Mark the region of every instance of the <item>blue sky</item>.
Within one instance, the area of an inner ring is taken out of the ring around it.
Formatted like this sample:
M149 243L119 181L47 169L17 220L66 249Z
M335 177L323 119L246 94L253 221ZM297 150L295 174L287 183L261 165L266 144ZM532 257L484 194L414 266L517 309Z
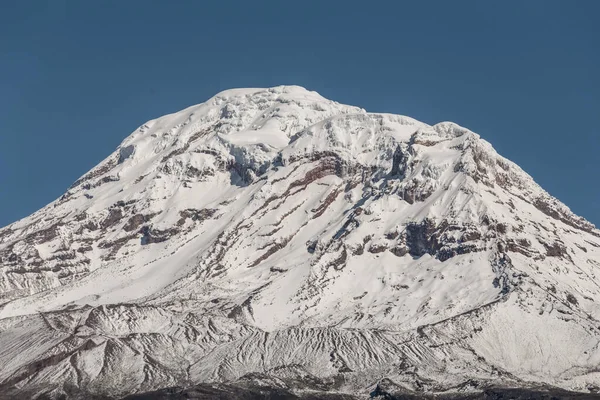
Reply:
M370 111L399 113L430 123L452 120L477 132L505 156L522 166L535 180L579 214L600 226L600 121L600 25L596 21L600 11L600 0L454 1L252 1L46 1L42 2L3 0L0 7L0 227L32 213L61 195L72 182L110 154L125 137L145 121L205 100L221 90L234 87L266 87L284 84L298 84L339 102L361 106Z

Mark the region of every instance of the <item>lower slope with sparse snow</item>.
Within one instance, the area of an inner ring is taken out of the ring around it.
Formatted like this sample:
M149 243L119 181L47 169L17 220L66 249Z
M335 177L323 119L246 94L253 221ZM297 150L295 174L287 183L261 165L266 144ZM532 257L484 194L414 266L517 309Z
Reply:
M469 130L448 122L430 126L407 117L373 113L333 102L297 86L226 91L200 105L146 123L128 137L114 153L79 180L61 198L31 216L0 230L0 391L12 396L118 397L176 386L191 387L198 384L249 381L301 393L324 391L361 395L383 379L407 390L433 393L475 391L482 387L551 385L578 391L596 390L600 382L596 369L600 359L600 288L595 274L600 272L600 232L544 191L516 165L498 155L489 144Z

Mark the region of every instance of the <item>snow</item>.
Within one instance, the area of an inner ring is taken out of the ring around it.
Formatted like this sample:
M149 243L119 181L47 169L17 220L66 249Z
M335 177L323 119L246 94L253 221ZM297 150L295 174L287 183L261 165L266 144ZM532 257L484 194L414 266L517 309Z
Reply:
M27 381L17 380L24 389L53 382L111 395L207 381L237 379L247 372L277 373L293 367L325 379L343 373L346 392L355 392L385 375L408 387L418 387L415 376L401 371L397 364L403 359L431 381L431 391L446 390L469 379L503 383L538 382L579 390L600 382L593 372L599 358L600 290L596 277L600 267L600 232L544 191L515 164L498 155L490 144L469 130L448 121L431 126L408 117L375 113L334 102L298 86L225 90L202 104L142 124L107 158L70 188L64 197L0 232L0 364L8 365L0 374L0 387L32 363L60 353L67 355ZM105 362L120 373L112 379L102 367ZM39 327L46 323L53 327L48 333Z

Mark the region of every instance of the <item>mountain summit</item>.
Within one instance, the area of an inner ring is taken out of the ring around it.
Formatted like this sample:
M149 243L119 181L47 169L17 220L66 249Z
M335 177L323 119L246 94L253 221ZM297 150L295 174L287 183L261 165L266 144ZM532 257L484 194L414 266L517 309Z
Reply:
M113 154L75 182L57 201L0 231L0 398L29 398L44 394L50 398L114 398L171 387L189 387L200 384L274 387L296 393L330 392L363 396L384 380L393 390L429 393L473 392L489 386L527 387L545 385L584 392L600 387L600 283L600 231L543 190L520 167L497 154L490 144L469 130L448 121L431 126L408 117L374 113L338 103L295 85L266 89L238 89L221 92L206 102L145 123L125 139Z

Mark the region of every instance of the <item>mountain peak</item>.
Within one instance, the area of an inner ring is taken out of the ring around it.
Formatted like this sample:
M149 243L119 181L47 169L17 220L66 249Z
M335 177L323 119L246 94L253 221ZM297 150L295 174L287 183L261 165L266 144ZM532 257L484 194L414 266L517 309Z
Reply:
M367 112L359 107L340 104L296 85L262 89L234 89L221 92L204 103L149 121L126 138L116 151L74 183L61 198L28 217L0 230L0 348L10 349L1 354L0 386L18 396L51 384L60 391L73 386L84 392L113 396L176 385L239 379L255 372L290 384L302 379L344 382L342 389L352 393L382 375L413 389L423 386L422 373L432 391L445 391L474 379L507 384L538 382L578 389L595 383L600 309L594 300L600 293L594 277L600 273L600 232L538 186L519 166L502 157L476 133L448 121L431 126L405 116ZM95 365L117 365L131 359L119 382ZM569 342L569 352L556 352L556 347ZM281 348L296 348L297 356L289 356ZM38 375L32 365L43 365L44 373Z
M207 103L214 102L220 103L224 101L230 101L236 99L244 99L251 102L255 99L261 101L275 100L279 98L283 101L287 100L310 101L321 101L330 102L317 92L309 90L301 86L293 85L282 85L268 88L238 88L225 90L220 92L210 99Z
M268 88L237 88L227 89L220 92L213 97L227 98L239 96L251 96L257 93L269 92L273 93L284 94L297 94L301 95L310 94L317 94L313 91L310 91L302 86L296 85L281 85L272 87Z

